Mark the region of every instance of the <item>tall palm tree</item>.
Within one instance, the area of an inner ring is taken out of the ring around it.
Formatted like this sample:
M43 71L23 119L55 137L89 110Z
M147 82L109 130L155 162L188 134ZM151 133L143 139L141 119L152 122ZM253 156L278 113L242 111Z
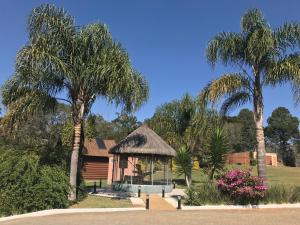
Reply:
M82 133L82 124L96 98L100 97L121 106L126 110L131 111L136 110L148 97L148 86L144 78L132 68L128 55L119 43L114 41L106 26L99 23L92 24L81 27L75 26L73 18L62 9L51 5L43 5L34 9L28 19L29 42L18 52L16 63L16 71L12 78L6 82L3 92L3 100L9 110L4 121L14 124L25 119L30 115L39 111L45 112L54 108L59 100L65 101L71 105L74 130L74 137L70 169L70 184L74 187L69 196L70 200L76 200L76 193L78 160Z
M264 18L261 12L257 9L251 9L245 13L241 20L241 33L229 32L224 32L217 35L209 42L206 52L207 59L214 67L218 60L225 65L231 65L238 69L238 72L225 74L219 78L210 82L202 91L200 95L200 100L215 102L225 97L221 110L224 115L231 109L247 102L252 102L253 106L254 117L256 125L256 133L258 160L258 174L266 180L265 145L263 126L263 87L267 85L274 85L285 80L281 78L282 74L292 75L293 74L299 74L299 67L297 63L297 54L290 54L294 48L299 46L300 42L300 25L293 23L286 23L282 26L273 30Z

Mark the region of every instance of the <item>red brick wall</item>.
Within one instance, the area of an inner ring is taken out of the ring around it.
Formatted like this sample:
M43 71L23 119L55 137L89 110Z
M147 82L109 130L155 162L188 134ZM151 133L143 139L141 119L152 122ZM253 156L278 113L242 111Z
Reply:
M227 155L227 160L226 160L228 164L235 164L250 165L250 156L249 152L243 152L239 153L231 153Z
M272 156L270 156L266 155L266 165L272 165Z

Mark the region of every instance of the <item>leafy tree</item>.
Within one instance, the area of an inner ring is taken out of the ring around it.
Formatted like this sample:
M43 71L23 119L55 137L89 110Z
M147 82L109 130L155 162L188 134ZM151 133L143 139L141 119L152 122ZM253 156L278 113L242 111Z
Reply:
M74 130L73 148L71 158L70 183L73 188L69 196L70 200L76 200L76 193L78 160L81 143L83 122L97 97L101 97L111 103L113 102L129 111L136 110L148 97L148 87L144 78L132 68L128 55L119 43L113 40L107 26L99 23L90 24L82 27L76 26L73 18L62 9L51 5L42 5L32 10L28 20L29 39L27 45L18 52L16 63L16 71L13 77L7 81L3 91L3 103L8 106L8 111L5 117L6 124L13 125L40 111L45 112L53 110L57 104L58 99L69 103L71 107L71 112Z
M114 133L114 139L118 142L127 136L127 135L140 126L141 126L141 122L138 121L136 117L136 116L129 114L126 112L124 111L118 114L116 119L112 120L111 125L113 127Z
M97 138L98 136L97 137L96 122L96 115L92 115L94 114L91 115L90 114L86 120L85 127L85 137L89 139Z
M294 47L297 47L300 42L300 25L293 23L286 23L282 26L276 29L272 30L269 24L258 9L251 9L245 13L241 20L241 33L229 32L223 32L217 35L209 42L206 53L208 61L214 66L219 61L225 65L232 65L238 68L238 72L225 74L219 78L210 82L203 90L200 96L202 101L210 101L215 102L224 97L226 98L221 108L223 115L232 108L239 106L250 101L253 105L253 110L256 129L256 135L258 159L258 175L266 181L265 144L263 126L263 87L270 84L275 85L279 82L285 81L281 75L286 74L290 75L294 74L298 74L299 68L296 55L291 54Z
M293 165L293 157L289 157L294 154L290 154L291 150L290 146L294 139L299 138L299 132L298 128L299 124L299 121L297 117L292 116L288 109L284 107L279 107L273 111L271 116L267 119L268 125L265 129L266 138L270 144L276 148L285 165Z
M176 168L175 168L178 175L184 175L185 177L185 181L187 186L190 187L191 176L193 165L193 163L191 159L193 157L190 151L184 146L182 146L182 147L178 149L176 155L174 159L175 165L176 163Z
M226 118L225 128L226 132L228 135L228 140L232 150L235 152L250 151L254 151L256 146L255 129L255 124L253 114L249 109L242 109L237 116L233 117L230 117Z

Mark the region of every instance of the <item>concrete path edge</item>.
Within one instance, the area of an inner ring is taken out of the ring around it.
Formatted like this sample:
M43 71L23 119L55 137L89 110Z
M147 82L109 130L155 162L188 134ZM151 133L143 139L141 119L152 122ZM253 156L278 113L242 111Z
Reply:
M293 204L275 204L257 205L217 205L213 205L195 206L187 206L183 205L182 208L182 210L230 210L253 209L281 209L296 208L300 208L300 203L297 203Z
M134 208L91 208L69 209L57 209L45 210L29 213L4 217L0 218L0 222L6 221L31 217L36 217L54 215L61 214L84 213L96 213L115 212L138 211L143 211L146 209L143 207L136 207ZM230 210L253 209L277 209L300 208L300 203L296 203L294 204L278 204L256 205L248 205L244 206L238 205L214 205L194 206L182 206L182 210Z
M134 211L142 211L146 209L141 207L136 207L134 208L88 208L68 209L55 209L45 210L29 213L17 215L10 216L6 217L2 217L0 218L0 222L6 221L31 217L36 217L53 215L62 214L81 213L96 213L115 212Z

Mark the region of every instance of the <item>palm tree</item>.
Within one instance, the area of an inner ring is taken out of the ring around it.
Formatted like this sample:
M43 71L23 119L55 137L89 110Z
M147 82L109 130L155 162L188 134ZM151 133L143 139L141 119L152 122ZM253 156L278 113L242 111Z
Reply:
M184 175L186 184L189 188L191 184L191 180L193 165L193 161L191 160L193 156L190 150L187 149L186 146L182 146L177 150L176 155L174 159L175 165L176 163L175 171L176 171L178 175Z
M265 145L263 126L263 87L267 85L275 85L279 82L284 82L280 75L285 74L289 75L298 74L299 68L296 55L290 54L294 47L298 46L300 42L300 25L292 23L286 23L273 31L270 26L264 18L261 12L257 9L250 9L241 19L241 33L229 32L224 32L217 35L209 42L206 52L207 59L214 67L218 60L226 66L229 64L238 68L238 72L225 74L219 78L210 82L203 90L200 95L200 99L205 102L207 101L216 102L222 98L226 98L221 108L221 112L225 114L231 109L247 102L252 102L253 106L254 117L256 125L256 133L258 160L258 174L266 180Z
M175 149L179 151L184 145L189 152L188 156L190 156L190 163L193 164L194 160L197 156L198 160L203 154L203 148L207 139L207 135L210 125L210 116L215 113L208 110L203 106L198 104L192 96L185 94L182 99L169 102L164 104L157 108L155 112L153 117L148 121L149 126L162 137ZM192 183L192 167L190 167L190 171L186 177L186 182L188 186ZM185 165L188 166L189 164Z
M221 172L224 168L226 159L226 155L229 151L229 145L228 140L223 128L223 124L220 124L218 120L215 120L213 125L210 132L208 139L209 139L206 149L205 154L205 162L207 167L209 179L212 182L214 178L215 173L217 172Z
M24 120L33 113L40 111L45 112L54 108L59 100L65 101L71 105L74 130L74 137L71 160L70 173L70 183L73 188L69 196L70 200L76 200L76 193L78 160L81 143L82 125L97 97L105 99L110 103L114 103L121 106L128 111L136 110L148 97L148 86L144 78L132 68L128 55L119 43L114 41L106 26L99 23L91 24L81 27L75 26L73 18L62 9L49 5L43 5L34 9L29 17L28 23L29 39L28 44L19 51L16 62L16 71L13 77L7 81L3 91L3 102L7 105L9 110L6 116L5 121L11 124Z

